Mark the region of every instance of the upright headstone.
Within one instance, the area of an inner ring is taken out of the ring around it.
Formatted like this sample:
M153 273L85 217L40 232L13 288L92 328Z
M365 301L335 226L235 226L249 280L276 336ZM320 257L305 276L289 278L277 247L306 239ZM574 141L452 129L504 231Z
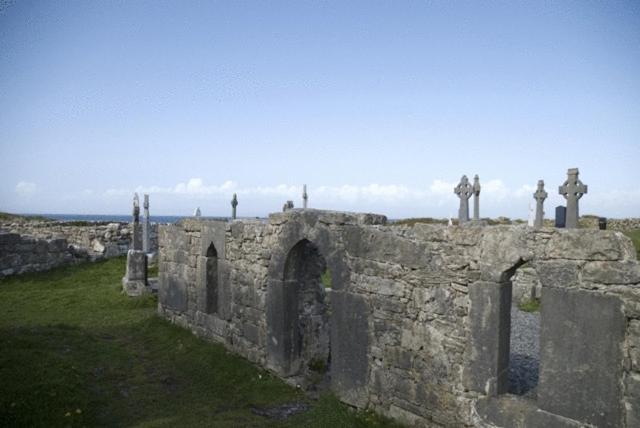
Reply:
M201 217L201 212L200 207L197 207L194 212L194 217Z
M133 200L133 219L132 242L132 250L143 250L142 237L142 226L140 223L140 209L139 196L135 192Z
M578 227L579 211L579 200L583 195L587 193L587 185L585 185L578 179L579 173L578 168L570 168L567 173L568 177L561 187L559 185L559 194L563 196L567 200L566 211L566 228L574 228Z
M460 204L458 218L460 224L464 223L469 221L469 210L468 199L472 196L473 192L473 188L471 184L470 184L466 175L463 175L459 184L454 188L454 192L460 199Z
M529 227L534 227L535 223L535 213L532 205L530 201L529 203L528 210L529 214L528 217L528 221L527 223Z
M236 220L236 208L238 204L237 196L234 192L233 197L231 202L232 210L232 219Z
M474 178L473 190L474 198L474 212L473 217L474 221L479 221L479 196L481 188L479 181L479 176L476 174Z
M307 187L305 183L303 186L303 192L302 196L303 200L303 208L306 209L308 208L308 200Z
M534 227L537 228L543 228L544 210L543 204L548 195L544 188L544 180L539 180L537 185L537 189L533 196L536 201L536 211Z
M149 202L149 195L144 193L144 212L143 225L142 250L146 253L150 253L150 225Z
M125 275L122 280L123 287L123 291L130 296L137 296L150 290L147 284L147 260L145 252L143 250L143 241L142 237L143 233L142 225L140 223L140 207L138 194L135 192L133 200L133 215L132 246L127 253L127 262ZM145 213L148 217L148 199L145 197Z
M563 206L557 206L555 210L555 227L560 228L564 228L566 225L566 208Z

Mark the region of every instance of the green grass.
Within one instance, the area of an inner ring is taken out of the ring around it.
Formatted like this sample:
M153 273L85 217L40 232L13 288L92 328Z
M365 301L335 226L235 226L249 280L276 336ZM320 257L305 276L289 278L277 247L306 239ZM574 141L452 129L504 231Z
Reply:
M329 269L327 267L321 276L321 281L324 287L327 288L332 288L332 282L331 273Z
M637 255L637 257L640 261L640 229L631 229L633 230L629 230L622 232L624 233L631 238L636 249Z
M395 426L390 422L367 412L354 411L330 395L324 395L317 401L312 401L274 376L226 350L223 346L198 339L188 331L173 325L155 315L157 302L154 296L133 299L122 295L120 282L124 271L124 258L118 258L98 263L62 268L52 271L0 280L0 426L128 426L149 427L198 426L233 427L369 427ZM294 401L308 401L312 409L281 422L252 414L251 406L266 407Z
M12 214L4 212L0 212L0 221L51 221L51 219L42 216L36 215L23 216L23 215Z
M535 298L520 303L519 302L518 307L521 311L528 312L539 312L541 307L541 303L540 299Z

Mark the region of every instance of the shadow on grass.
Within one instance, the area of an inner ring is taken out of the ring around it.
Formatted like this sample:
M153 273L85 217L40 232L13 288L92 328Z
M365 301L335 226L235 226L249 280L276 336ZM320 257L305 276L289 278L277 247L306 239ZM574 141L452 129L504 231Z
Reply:
M221 345L207 342L155 315L157 304L154 296L132 299L122 295L120 281L124 271L124 258L98 263L57 269L51 272L25 275L0 281L0 422L0 426L203 426L230 427L253 426L321 427L332 426L366 427L398 426L367 412L355 412L330 395L313 402L268 372L229 352ZM310 403L311 409L282 421L274 420L255 414L252 409L273 407L292 402Z

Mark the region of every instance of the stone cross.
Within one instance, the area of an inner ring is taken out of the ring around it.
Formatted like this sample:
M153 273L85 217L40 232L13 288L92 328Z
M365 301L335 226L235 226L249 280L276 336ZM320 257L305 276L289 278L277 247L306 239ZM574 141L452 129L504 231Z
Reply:
M459 221L459 224L469 221L469 212L468 199L472 196L473 192L473 188L471 184L470 184L466 175L463 175L459 184L454 188L454 192L460 199L460 204L458 217Z
M140 209L139 198L137 193L134 193L133 204L133 220L134 224L139 222L140 213Z
M305 183L303 186L303 192L302 196L303 200L303 208L306 209L308 208L308 200L307 187Z
M567 201L566 210L566 228L574 228L578 227L579 211L579 200L583 195L587 193L587 185L585 185L578 179L579 172L578 168L570 168L567 173L568 177L561 187L559 185L559 194L563 196Z
M232 219L236 220L236 208L238 204L237 196L234 192L233 197L231 202L232 210Z
M140 223L140 209L139 196L135 192L133 200L133 211L132 244L133 250L143 250L142 235L143 235L142 226Z
M149 202L149 195L144 193L144 200L143 204L144 210L143 228L142 244L143 250L146 254L150 252L150 225Z
M473 219L476 221L480 220L479 219L479 196L481 188L479 181L479 176L476 174L474 178L473 190L474 198L474 212Z
M534 227L537 228L542 228L543 226L544 213L543 204L548 195L544 188L544 180L539 180L537 185L537 189L533 196L536 201L536 209Z

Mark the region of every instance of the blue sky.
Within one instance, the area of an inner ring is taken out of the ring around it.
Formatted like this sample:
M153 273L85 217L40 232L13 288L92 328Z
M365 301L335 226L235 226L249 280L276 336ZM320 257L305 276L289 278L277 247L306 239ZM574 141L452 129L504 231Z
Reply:
M307 183L311 207L355 211L375 211L394 217L457 215L457 200L452 189L462 175L481 175L481 216L526 217L537 179L544 179L550 196L545 205L550 216L562 199L556 192L570 167L578 167L590 192L581 199L581 212L615 217L640 216L640 2L446 2L442 1L294 2L222 2L62 1L58 2L0 1L0 211L41 213L128 213L133 191L151 193L151 213L185 215L200 206L204 215L229 215L231 194L238 193L240 215L255 216L279 210L288 198L300 206L301 186Z

